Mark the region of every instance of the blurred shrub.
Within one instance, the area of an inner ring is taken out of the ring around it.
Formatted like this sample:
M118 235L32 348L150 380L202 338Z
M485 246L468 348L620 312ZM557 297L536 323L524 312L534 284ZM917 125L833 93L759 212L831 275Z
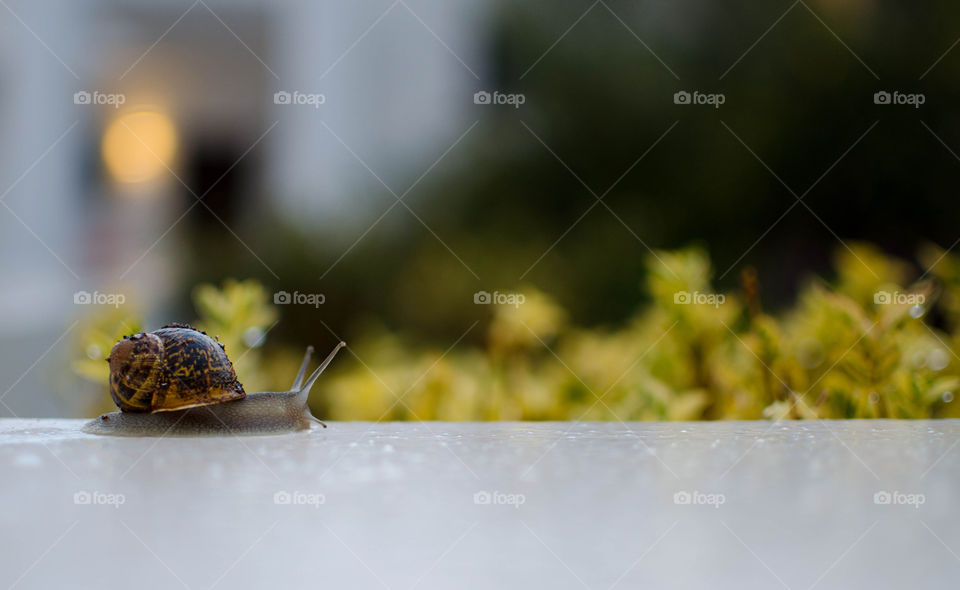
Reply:
M960 260L930 246L921 255L940 289L929 279L907 286L910 264L886 256L868 244L854 244L836 257L837 276L831 287L819 279L808 281L793 308L775 316L765 313L760 305L757 276L745 272L740 293L715 293L711 286L711 265L705 252L695 249L656 253L647 260L646 286L652 303L614 329L587 329L568 325L564 311L547 295L533 288L524 289L525 304L497 306L487 328L486 349L415 350L398 335L380 333L354 347L362 363L324 383L332 420L655 420L829 418L915 418L960 416L953 398L960 384L960 367L956 353L960 329ZM928 320L934 312L947 318L947 327Z
M831 285L814 278L801 290L794 307L774 316L763 311L757 275L745 271L739 293L713 292L709 257L700 249L655 252L648 258L645 284L651 303L618 327L589 329L570 324L567 313L546 294L533 287L524 288L522 305L493 305L493 315L485 325L484 348L456 343L445 351L413 347L403 336L382 329L370 331L351 346L354 359L342 358L314 396L318 413L335 420L649 420L840 418L915 418L960 416L954 396L960 386L960 259L930 245L919 254L928 274L907 285L912 266L865 244L853 244L836 257L837 276ZM265 289L254 281L226 281L221 288L203 284L194 291L198 326L223 340L248 391L286 389L296 369L300 351L280 347L266 358L260 346L278 317ZM143 328L134 315L116 311L85 321L74 367L79 375L106 384L106 355L117 337Z

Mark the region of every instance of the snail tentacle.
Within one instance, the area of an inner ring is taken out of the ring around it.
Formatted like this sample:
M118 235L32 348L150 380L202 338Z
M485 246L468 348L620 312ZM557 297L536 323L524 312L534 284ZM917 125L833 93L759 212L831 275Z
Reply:
M300 389L303 383L303 382L311 356L314 350L313 345L307 347L304 359L293 384L290 391L296 391Z
M306 405L310 390L315 382L331 362L336 355L342 348L346 346L346 343L341 341L326 358L320 365L310 376L300 389L296 390L298 399L300 400Z

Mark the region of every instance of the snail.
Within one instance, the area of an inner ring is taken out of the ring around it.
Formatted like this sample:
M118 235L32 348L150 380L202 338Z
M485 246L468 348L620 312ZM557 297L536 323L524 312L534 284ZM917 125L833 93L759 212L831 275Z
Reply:
M189 436L231 434L275 434L309 429L312 420L325 425L310 414L307 404L309 390L345 343L340 342L314 372L304 381L313 348L308 347L302 364L290 390L285 392L260 392L247 394L238 379L223 345L203 332L182 324L172 324L155 331L125 337L115 344L109 355L111 396L121 411L104 414L86 424L82 430L87 433L126 436Z

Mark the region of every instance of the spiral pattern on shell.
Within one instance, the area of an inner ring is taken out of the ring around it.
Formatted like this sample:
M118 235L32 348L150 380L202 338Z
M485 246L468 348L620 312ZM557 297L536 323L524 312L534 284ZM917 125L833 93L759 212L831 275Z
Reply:
M222 344L202 332L184 324L171 324L153 332L136 334L122 338L113 348L107 360L110 366L110 390L113 400L123 412L163 412L226 402L241 399L246 395Z

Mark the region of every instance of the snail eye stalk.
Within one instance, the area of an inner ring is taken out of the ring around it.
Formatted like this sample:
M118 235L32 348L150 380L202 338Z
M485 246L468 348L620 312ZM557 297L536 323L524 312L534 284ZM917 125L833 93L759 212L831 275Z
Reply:
M346 346L346 342L340 342L305 382L300 389L296 390L299 397L305 405L310 390L317 379L332 361L336 355L342 348Z
M314 350L313 346L308 346L301 366L290 391L297 391L302 387L307 368L312 354Z

